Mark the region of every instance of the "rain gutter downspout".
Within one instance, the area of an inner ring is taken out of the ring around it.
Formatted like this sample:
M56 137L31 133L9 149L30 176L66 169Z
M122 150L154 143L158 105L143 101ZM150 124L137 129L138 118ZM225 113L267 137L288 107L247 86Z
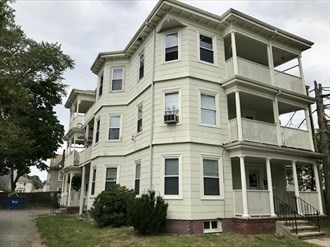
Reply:
M153 70L152 74L151 91L151 115L150 134L149 155L150 165L150 179L149 190L152 190L152 186L153 160L153 136L154 110L154 88L155 70L155 60L156 42L156 30L154 30L153 35L153 43L154 41L153 50Z

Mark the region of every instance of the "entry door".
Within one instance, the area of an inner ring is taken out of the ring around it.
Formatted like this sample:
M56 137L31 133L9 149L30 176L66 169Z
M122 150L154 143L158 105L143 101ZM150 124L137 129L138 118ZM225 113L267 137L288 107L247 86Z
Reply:
M260 188L260 172L258 168L248 168L247 177L247 185L248 189L255 190L259 190Z

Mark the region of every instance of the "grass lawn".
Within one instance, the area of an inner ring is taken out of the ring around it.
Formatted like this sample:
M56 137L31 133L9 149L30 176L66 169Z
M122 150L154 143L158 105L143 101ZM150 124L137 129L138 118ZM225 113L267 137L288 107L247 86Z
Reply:
M244 235L228 233L212 234L207 234L198 236L176 235L165 234L158 236L140 236L134 233L133 229L125 227L121 228L98 228L89 223L84 222L72 216L48 216L37 218L37 225L42 236L48 247L71 246L75 246L79 247L90 246L94 247L109 246L113 247L120 246L161 246L165 247L188 246L232 246L230 247L242 246L246 247L253 246L271 247L290 246L295 247L312 246L304 242L296 240L284 239L278 239L273 235Z

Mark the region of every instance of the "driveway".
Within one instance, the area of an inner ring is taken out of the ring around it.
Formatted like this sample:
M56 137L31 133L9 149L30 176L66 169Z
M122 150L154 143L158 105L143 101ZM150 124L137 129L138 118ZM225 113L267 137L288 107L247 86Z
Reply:
M35 209L29 210L13 209L11 210L0 210L0 246L3 247L39 247L43 246L41 240L38 230L36 226L35 219L37 216L42 215L49 214L51 210L41 210Z

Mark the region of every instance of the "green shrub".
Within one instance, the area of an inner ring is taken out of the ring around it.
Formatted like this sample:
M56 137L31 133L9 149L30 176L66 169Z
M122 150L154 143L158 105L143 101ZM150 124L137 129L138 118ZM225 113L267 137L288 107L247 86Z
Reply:
M144 235L152 235L160 233L164 230L166 224L166 220L168 204L165 202L161 196L155 196L155 191L149 191L148 194L143 194L140 198L136 198L129 206L129 217L130 223L139 234Z
M128 204L132 202L135 196L133 190L128 190L125 186L115 185L108 190L102 192L96 197L90 212L91 216L99 227L108 226L110 225L115 227L119 227L127 224L127 210Z

